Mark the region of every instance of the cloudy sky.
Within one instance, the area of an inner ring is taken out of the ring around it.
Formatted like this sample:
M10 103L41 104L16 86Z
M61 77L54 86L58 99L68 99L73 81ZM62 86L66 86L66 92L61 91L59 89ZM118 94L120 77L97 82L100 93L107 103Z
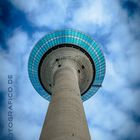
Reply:
M8 120L8 114L7 116L8 108L8 75L13 75L13 83L12 85L14 97L12 100L13 124L13 134L15 140L38 140L41 130L48 105L48 102L37 93L29 81L27 69L28 59L31 50L37 41L43 36L51 31L67 28L72 28L80 30L92 36L95 40L101 44L106 60L106 75L101 89L94 96L84 103L85 111L92 140L140 140L140 61L140 4L139 0L61 0L0 0L0 130L3 134L0 134L0 140L8 140Z

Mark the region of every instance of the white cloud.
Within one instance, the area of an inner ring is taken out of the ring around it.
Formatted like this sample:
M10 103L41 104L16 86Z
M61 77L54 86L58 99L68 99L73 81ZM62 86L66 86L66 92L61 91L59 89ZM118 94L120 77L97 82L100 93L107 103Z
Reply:
M35 90L31 84L29 80L28 73L28 65L27 67L28 62L28 58L33 45L35 44L36 39L38 40L40 36L41 33L37 33L37 32L32 36L34 37L29 37L25 32L19 29L16 29L13 34L7 41L8 47L9 45L9 49L8 53L4 52L5 51L1 52L1 57L0 55L2 67L1 68L3 72L4 70L4 74L1 74L0 77L2 81L3 85L1 85L3 89L4 92L7 93L7 78L8 74L12 74L14 78L14 97L13 103L14 113L14 133L17 138L18 139L22 140L23 139L35 139L39 137L39 133L41 129L41 127L43 123L42 121L46 112L48 106L48 102L39 95ZM6 117L7 111L7 103L5 103L4 113ZM7 123L7 118L5 118L5 122ZM33 131L24 131L28 129ZM6 127L5 130L6 132Z
M8 60L10 60L10 59L9 55L8 57L5 51L1 50L0 51L1 52L0 55L1 53L0 58L1 65L0 69L1 73L0 74L0 88L2 92L7 92L7 83L8 75L12 74L11 73L15 75L16 72L15 71L14 64Z
M101 140L105 139L110 140L117 140L116 136L114 136L109 133L103 131L102 132L100 128L91 128L90 130L91 134L91 138L93 138L90 140L98 139L96 140Z
M104 6L106 2L102 1L103 0L93 1L90 0L85 3L85 1L83 1L82 6L78 9L76 10L71 24L77 27L78 26L80 28L88 29L90 32L90 29L89 29L91 26L95 28L96 29L98 27L107 26L108 23L110 26L110 23L112 19L111 20L112 16L110 12L109 14L108 8L105 8ZM93 25L95 26L92 26Z
M39 1L40 0L29 0L31 1L25 0L19 0L21 1L16 0L12 0L11 2L20 9L24 11L26 13L31 12L40 6Z
M29 121L31 122L25 120L25 119L23 120L18 120L20 121L15 120L14 122L14 126L16 126L14 130L15 130L14 133L16 135L16 139L23 140L38 140L39 138L40 130L40 126L36 124L38 123L33 122Z
M24 11L27 15L28 19L34 24L38 26L42 26L51 28L55 29L59 27L60 26L64 25L67 14L67 9L69 2L69 0L68 1L62 0L57 1L53 0L49 1L41 1L37 0L25 1L27 2L23 1L13 0L15 1L11 1L12 3L20 9Z

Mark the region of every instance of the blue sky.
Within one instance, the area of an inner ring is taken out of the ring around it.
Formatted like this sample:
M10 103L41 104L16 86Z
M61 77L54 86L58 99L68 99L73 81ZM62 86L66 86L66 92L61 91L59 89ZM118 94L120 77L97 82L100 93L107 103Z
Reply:
M80 30L92 36L97 42L101 43L106 60L106 75L101 89L94 96L84 103L84 106L92 140L140 140L140 66L139 62L140 58L140 5L139 0L90 0L29 0L1 0L0 3L0 113L1 111L0 122L1 132L0 139L4 140L8 139L7 134L7 75L12 74L14 78L14 92L13 107L14 117L13 121L14 127L13 129L14 139L19 140L38 140L43 122L48 106L48 102L39 95L32 86L29 80L27 69L28 58L31 50L37 41L43 36L51 31L67 28L72 28Z

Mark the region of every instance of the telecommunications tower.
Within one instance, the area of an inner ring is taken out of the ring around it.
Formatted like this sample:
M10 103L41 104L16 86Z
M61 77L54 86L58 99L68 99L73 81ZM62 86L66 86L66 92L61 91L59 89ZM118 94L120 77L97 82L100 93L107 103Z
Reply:
M88 127L83 106L83 102L93 96L101 86L105 73L105 60L103 54L100 49L99 45L89 36L79 31L71 29L66 29L64 30L56 31L48 34L39 40L31 52L29 59L28 68L29 76L32 84L36 90L41 96L50 101L47 114L44 123L40 137L40 140L90 140L90 136Z

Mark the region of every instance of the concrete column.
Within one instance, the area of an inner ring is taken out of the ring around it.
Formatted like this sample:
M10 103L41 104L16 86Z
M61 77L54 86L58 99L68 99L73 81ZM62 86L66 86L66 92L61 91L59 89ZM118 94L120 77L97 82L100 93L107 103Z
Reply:
M61 68L55 73L54 78L55 85L52 87L53 89L52 99L49 105L47 114L45 119L40 138L40 140L90 140L90 137L88 128L82 102L78 83L78 78L77 73L74 69L66 67L65 68Z

